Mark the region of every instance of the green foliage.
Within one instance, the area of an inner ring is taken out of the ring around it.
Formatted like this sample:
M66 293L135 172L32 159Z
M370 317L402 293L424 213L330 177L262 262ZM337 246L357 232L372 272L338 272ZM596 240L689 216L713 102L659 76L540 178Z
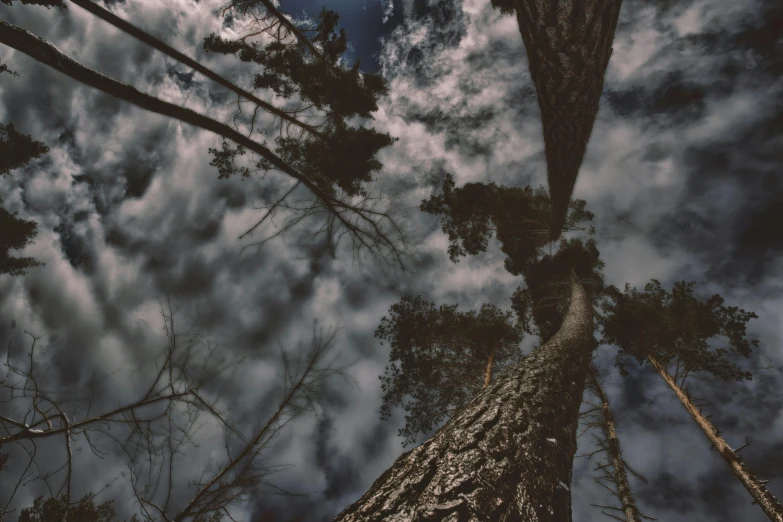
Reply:
M452 176L447 174L443 183L442 193L423 201L420 207L422 211L442 216L443 231L450 237L449 255L452 262L458 262L458 257L485 252L492 233L501 243L502 251L506 254L505 267L511 273L517 275L524 273L525 267L542 255L544 246L550 236L549 229L550 199L545 187L540 187L535 191L530 187L520 188L499 186L495 184L469 183L460 188L456 188ZM569 206L570 210L565 230L578 230L581 223L591 221L594 215L585 208L586 203L582 200L573 200Z
M747 358L758 344L757 340L746 339L746 323L758 315L735 307L724 305L724 299L717 294L705 299L700 299L694 295L694 282L676 282L671 292L667 292L657 280L651 280L641 292L627 284L623 293L614 287L609 287L602 307L607 314L603 326L603 342L616 345L620 348L617 363L623 373L628 374L621 356L631 356L641 364L651 355L664 364L676 362L688 372L706 372L721 380L735 380L750 379L752 375L729 360L729 354L734 353ZM720 340L721 346L712 346Z
M98 505L94 504L93 495L87 493L79 502L68 507L65 495L58 497L51 497L44 500L43 497L36 498L32 507L26 508L21 511L18 522L48 522L65 520L67 522L114 522L116 514L111 500ZM63 518L67 510L67 518Z
M550 198L544 186L537 189L498 186L494 184L471 183L456 189L452 176L447 174L443 183L442 193L422 202L421 211L442 216L442 229L450 237L449 256L454 263L461 257L485 252L492 234L500 241L502 251L506 254L505 267L512 274L525 276L526 287L519 287L512 297L512 306L523 329L529 333L537 333L545 342L557 331L567 310L571 291L570 275L572 268L588 291L598 296L604 285L601 270L604 266L594 240L571 239L561 240L555 252L545 254L545 247L551 235L549 230ZM591 226L584 226L595 217L586 207L585 200L572 200L564 231L584 230L591 235L594 231Z
M221 151L210 147L207 151L214 156L213 160L209 164L218 168L219 175L219 179L229 178L233 175L239 174L244 178L249 177L251 171L246 167L238 167L235 162L237 156L242 156L246 154L245 148L240 145L233 147L229 141L224 139L222 143Z
M339 63L347 48L347 40L344 30L336 31L339 15L324 8L318 16L311 41L320 49L320 57L312 56L304 44L295 45L276 40L263 46L255 42L225 40L213 33L205 39L204 46L206 51L224 54L234 54L242 61L256 63L264 67L263 72L256 75L255 88L271 88L279 97L288 98L296 94L320 109L328 109L333 116L342 119L358 116L368 119L377 108L377 99L388 92L385 80L378 74L360 73L358 61L349 69Z
M352 128L338 121L330 129L326 140L311 139L305 140L290 138L277 138L278 154L288 163L311 179L324 191L331 192L331 184L335 184L349 195L365 194L361 185L372 180L371 173L379 171L383 165L375 158L378 151L396 141L388 135L376 132L372 129Z
M512 308L528 333L537 333L543 342L549 340L558 330L567 311L571 293L571 269L575 272L586 290L594 296L600 295L604 288L602 270L604 263L601 259L594 239L584 240L573 238L566 240L561 240L557 251L552 255L544 255L538 260L529 263L525 270L526 287L519 287L512 296Z
M21 249L32 243L32 238L36 235L37 223L16 217L16 212L10 213L0 206L0 274L6 273L14 276L26 274L26 270L43 264L30 257L15 257L10 255L9 250L14 249Z
M492 7L501 11L501 13L510 15L516 13L516 3L512 0L491 0Z
M347 42L344 30L337 31L338 14L323 8L316 21L311 42L321 50L315 57L303 43L294 44L283 40L275 40L265 45L245 40L230 41L213 34L205 39L204 49L211 52L236 55L240 60L261 65L264 70L255 76L254 87L272 90L277 96L287 99L297 95L302 101L325 112L324 123L317 128L318 136L306 133L296 137L284 136L277 137L275 152L288 163L311 179L324 191L332 193L335 185L351 196L363 194L362 185L372 180L372 173L380 170L381 165L375 156L379 150L393 143L395 139L372 128L348 126L348 120L356 116L367 119L378 108L377 99L388 92L386 81L379 75L359 72L359 61L349 68L342 65L341 60L347 48ZM224 143L222 151L210 149L215 158L211 164L218 167L221 179L236 174L248 177L250 170L234 165L235 157L245 152ZM272 166L262 159L255 166L262 170L269 170Z
M415 443L419 434L428 434L454 411L468 402L482 387L490 355L493 355L493 373L498 374L522 357L519 347L523 334L521 328L512 322L512 313L503 311L489 304L483 305L480 311L459 312L456 305L442 305L436 309L434 304L419 298L404 297L400 302L391 306L388 317L384 317L375 333L376 337L391 343L390 362L381 378L384 395L381 410L381 419L390 419L392 407L401 406L405 412L406 425L398 433L405 438L403 445Z
M23 166L33 159L37 158L48 151L48 147L42 143L35 141L30 136L17 132L12 122L6 125L0 124L0 176L7 176L10 171Z
M32 238L36 235L37 223L18 218L16 212L11 213L0 206L0 274L25 275L27 269L43 264L30 257L14 257L10 255L10 250L24 248L32 242ZM12 170L19 168L48 151L48 147L42 143L33 140L30 136L17 132L12 123L6 125L0 124L0 176L8 176Z

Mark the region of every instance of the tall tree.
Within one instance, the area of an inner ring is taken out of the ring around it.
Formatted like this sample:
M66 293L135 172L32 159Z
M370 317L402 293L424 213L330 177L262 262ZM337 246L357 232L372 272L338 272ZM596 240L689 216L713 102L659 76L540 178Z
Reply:
M198 113L152 97L85 67L35 35L4 22L0 26L0 41L86 84L141 107L214 132L223 138L222 149L210 149L221 178L235 175L250 176L250 168L236 165L236 160L248 150L260 155L254 170L277 170L291 176L295 182L241 238L249 235L276 212L287 211L290 217L275 236L307 218L326 215L326 222L317 233L325 238L325 248L334 255L339 238L347 234L356 249L367 251L378 260L388 260L405 270L407 239L400 225L394 221L388 211L380 208L380 198L369 196L364 186L382 166L375 156L378 151L394 141L390 136L365 127L349 125L348 121L355 116L370 118L378 97L386 92L385 80L376 75L362 75L357 66L347 69L339 63L347 45L344 33L336 33L337 15L324 10L314 26L312 48L321 47L319 57L309 57L296 42L286 41L284 35L265 46L244 42L227 42L212 34L205 45L208 49L226 53L237 53L241 59L258 63L265 68L257 75L254 87L272 89L279 98L292 100L306 109L280 110L259 103L258 98L228 82L154 38L86 0L79 4L131 34L204 73L254 102L280 119L282 127L274 150L231 127ZM307 106L320 111L321 123L306 124L290 115L308 111ZM301 186L309 190L314 200L305 204L287 202L292 193ZM294 134L282 130L290 128L292 123L302 132ZM64 7L63 2L29 2ZM250 135L255 130L255 111L250 123Z
M672 390L734 474L769 518L775 522L783 522L783 505L765 488L765 482L754 475L695 403L694 399L683 385L691 374L703 373L723 381L750 379L753 375L731 360L732 355L748 358L759 341L746 339L746 323L757 315L733 306L725 306L723 298L719 294L700 300L694 293L694 283L676 282L671 292L666 291L657 280L653 280L641 291L627 285L623 293L614 287L609 289L603 306L607 314L602 326L604 341L619 346L618 365L625 372L623 356L632 357L641 364L649 363Z
M436 308L434 304L420 298L404 297L400 302L391 306L388 317L383 318L374 335L391 345L390 362L381 378L384 394L381 409L381 419L389 420L393 407L400 406L405 410L405 425L398 433L404 437L403 446L415 443L420 434L429 435L434 428L463 406L480 391L486 388L513 364L521 359L522 330L513 320L511 312L505 312L490 304L484 304L479 311L459 312L456 305L442 305Z
M17 217L17 212L10 212L0 206L0 274L23 275L31 268L43 265L31 257L17 257L10 254L10 250L21 249L30 244L37 231L37 223ZM0 124L0 177L9 176L12 170L24 167L31 161L46 153L49 149L43 143L33 140L30 136L18 132L11 122L6 125ZM2 197L0 197L0 204L4 203Z
M552 241L558 239L567 216L569 203L597 113L606 70L612 51L612 44L622 0L556 0L544 2L539 0L492 0L493 5L506 13L515 13L527 54L529 67L538 97L544 137L549 189L552 199L550 228Z
M298 96L300 104L322 110L320 115L306 108L280 108L259 98L90 0L70 0L87 11L224 86L280 120L281 131L295 128L299 133L281 132L277 139L278 153L289 163L327 189L334 183L351 195L361 193L361 184L371 180L371 174L381 168L375 156L380 149L392 143L391 137L364 126L350 126L347 121L356 115L369 120L377 107L377 98L387 93L386 81L379 75L359 72L358 63L350 69L340 64L347 47L346 32L335 30L340 17L334 12L323 9L314 22L302 28L290 21L270 3L264 6L267 15L253 18L262 26L254 33L272 36L272 41L263 44L247 39L250 35L231 41L212 34L204 40L205 50L222 54L235 54L240 60L261 65L264 69L255 76L254 89L271 89L278 98L287 99ZM222 151L213 150L224 177L247 172L224 160L242 153L225 142ZM303 117L309 120L320 119L320 123L307 122ZM312 33L309 37L302 32Z
M545 287L557 287L565 282L570 292L552 309L561 311L551 337L457 412L431 439L399 458L373 485L367 493L337 517L338 521L410 520L422 519L445 520L455 516L462 520L518 520L562 522L572 520L570 487L580 405L594 346L590 285L582 284L600 272L601 260L582 241L564 242L564 250L543 256L543 242L528 230L512 226L514 213L526 223L549 210L545 192L474 184L457 190L447 176L443 194L422 203L422 209L443 216L443 229L450 235L452 259L486 250L488 238L495 233L508 257L506 268L525 275L535 270ZM585 211L583 203L574 202L571 210L574 224L589 221L593 216ZM580 245L584 256L573 255ZM528 313L517 305L521 318Z
M621 504L621 508L595 504L593 506L618 512L625 516L625 522L640 522L644 519L657 520L641 514L635 502L628 478L628 470L635 474L628 466L623 458L615 420L610 406L609 399L604 390L595 366L591 365L588 375L588 388L598 400L598 404L588 403L594 408L586 413L592 420L588 423L588 427L599 428L602 436L595 437L599 448L596 452L605 452L607 456L607 462L599 462L595 470L602 473L596 480L613 494ZM615 514L602 512L610 517L620 519ZM614 490L604 482L607 481L614 486Z
M392 466L378 478L365 495L338 515L337 521L463 520L467 521L512 520L564 522L571 520L571 502L570 487L573 459L576 447L576 429L583 388L592 350L592 310L589 297L576 275L572 274L570 304L563 323L555 335L509 371L508 375L486 388L457 413L429 440L398 458Z

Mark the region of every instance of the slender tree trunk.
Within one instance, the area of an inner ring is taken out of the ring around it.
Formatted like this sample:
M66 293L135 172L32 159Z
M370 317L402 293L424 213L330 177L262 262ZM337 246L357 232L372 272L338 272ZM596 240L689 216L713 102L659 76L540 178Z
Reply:
M519 27L527 52L530 72L537 91L543 127L549 186L552 203L551 228L551 240L560 237L566 218L569 202L597 113L606 70L612 51L612 44L622 0L516 0L516 10Z
M258 154L268 161L274 168L298 180L311 191L332 214L350 230L354 228L348 223L343 215L349 206L323 190L311 180L266 147L242 134L231 127L194 111L159 99L139 91L133 87L115 80L89 68L64 53L54 46L30 32L0 20L0 42L21 52L65 74L78 81L142 108L207 130L230 140ZM359 216L366 220L366 215Z
M494 357L494 348L490 354L487 365L482 390L486 388L490 385L492 378L493 367Z
M241 88L194 60L140 29L90 0L72 0L70 1L124 32L160 51L172 58L189 67L245 98L272 114L291 124L298 126L316 137L324 139L323 135L314 127L301 121L272 105L258 98L251 93Z
M628 480L625 464L623 460L619 439L617 435L615 422L610 407L608 398L604 392L595 372L592 366L588 373L592 388L601 402L601 423L607 446L608 456L614 471L611 476L617 487L617 495L622 505L622 509L626 518L626 522L641 522L642 518L636 506Z
M389 522L432 521L476 521L570 522L571 518L571 496L570 487L580 405L593 345L592 311L588 295L573 274L570 306L560 329L550 340L537 349L506 376L490 385L459 411L429 441L399 457L391 467L379 477L365 495L338 515L337 521Z
M141 92L134 88L104 75L87 67L61 51L56 47L30 32L0 20L0 42L21 52L65 74L78 81L147 110L179 120L223 136L259 154L280 170L304 182L308 187L311 183L301 174L266 147L248 138L231 127L191 110L159 99Z
M783 505L769 492L765 486L748 468L726 442L715 427L691 401L686 393L677 384L662 365L653 357L649 355L648 359L667 384L674 392L683 405L711 442L713 446L728 464L732 472L742 483L747 490L771 521L776 522L783 522Z

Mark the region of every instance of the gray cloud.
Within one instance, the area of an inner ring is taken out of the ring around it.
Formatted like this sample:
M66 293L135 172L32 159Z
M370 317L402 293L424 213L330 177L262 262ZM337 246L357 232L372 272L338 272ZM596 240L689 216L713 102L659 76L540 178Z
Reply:
M546 170L537 103L515 19L491 10L488 2L404 1L405 21L385 39L380 63L392 86L376 117L376 128L401 138L381 158L385 166L378 182L397 194L396 207L410 211L408 222L420 235L419 271L406 279L380 273L372 263L354 261L347 247L333 260L287 236L241 256L239 234L260 216L251 206L286 190L285 180L218 180L206 149L216 144L215 137L129 106L87 88L3 47L0 58L22 77L0 77L0 117L47 144L51 151L39 163L0 181L5 205L39 224L39 235L26 252L47 263L23 278L0 278L0 342L20 358L27 344L24 328L41 336L42 358L52 364L52 382L83 386L94 372L108 376L107 404L132 397L153 367L154 356L165 344L156 300L168 294L183 312L183 328L206 329L229 357L250 357L226 383L250 426L256 406L273 404L281 382L277 342L301 356L307 346L314 323L342 326L338 347L359 387L335 381L326 392L320 416L298 420L270 450L270 462L291 464L276 476L277 485L311 493L307 498L264 497L236 512L240 520L273 515L279 519L327 520L359 496L403 452L397 432L402 416L380 422L380 375L389 355L372 335L380 319L403 294L420 294L428 300L474 308L487 301L504 307L520 281L503 271L503 256L493 243L487 254L450 264L439 223L416 209L439 185L445 170L460 184L479 181L518 186L544 184ZM780 108L780 8L766 2L642 2L625 0L600 111L575 192L596 214L597 233L609 283L642 285L653 276L664 283L691 278L760 316L751 326L764 354L781 366L783 264L776 260L782 247L770 224L780 220ZM643 512L667 521L760 521L764 519L663 383L645 367L623 379L612 367L612 348L601 347L598 360L608 371L607 391L614 404L625 455L651 482L633 481ZM96 69L166 99L231 120L227 93L72 6L66 13L16 5L0 7L3 18L39 34ZM749 435L757 442L742 452L778 496L783 495L780 455L783 420L779 376L766 381L725 386L701 382L715 420L735 448ZM247 80L250 70L200 50L201 37L224 29L212 12L216 2L168 5L147 1L116 4L122 15L229 76ZM575 519L589 522L604 517L588 504L604 498L585 459L576 462L573 487ZM122 459L90 460L80 461L78 492L96 490L123 471ZM133 509L126 478L120 477L102 498L115 498L123 513ZM181 473L197 472L218 433L205 432L204 443ZM31 486L19 500L26 505L42 491ZM590 450L587 435L578 452Z

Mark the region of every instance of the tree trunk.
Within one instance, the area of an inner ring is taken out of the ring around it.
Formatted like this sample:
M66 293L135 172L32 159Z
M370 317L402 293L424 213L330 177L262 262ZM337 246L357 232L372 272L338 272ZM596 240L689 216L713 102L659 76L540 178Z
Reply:
M602 388L593 368L591 367L588 374L593 389L601 402L601 424L605 439L609 459L614 471L611 475L617 487L617 495L622 505L622 510L626 518L626 522L641 522L642 518L636 506L628 480L625 463L624 463L615 424L608 399Z
M728 464L732 472L741 482L754 499L754 503L758 504L772 522L783 522L783 506L767 489L762 482L753 474L721 436L718 431L692 402L683 389L679 387L663 366L653 357L649 355L648 359L667 384L675 393L680 401L708 438L713 446Z
M276 169L299 181L312 192L330 213L353 234L363 235L357 226L343 216L348 211L357 212L361 222L370 221L366 215L356 211L358 207L354 207L323 190L310 179L265 146L251 139L229 126L187 108L170 103L141 92L131 86L115 80L85 66L46 41L30 32L0 20L0 42L21 52L61 72L78 81L142 108L198 127L228 139L260 155ZM357 240L363 243L367 238L361 237ZM389 243L382 236L380 243ZM370 224L377 230L376 223Z
M310 188L313 183L266 147L248 138L231 127L191 110L159 99L141 92L134 88L104 75L87 67L61 51L53 45L25 30L0 20L0 42L21 52L65 74L78 81L152 112L167 116L218 134L259 154L276 168L301 181Z
M562 325L555 336L532 353L506 376L489 386L458 412L429 441L399 457L391 467L379 477L363 497L343 511L335 520L342 522L371 521L397 522L426 521L482 521L570 522L571 518L570 486L580 405L592 349L592 310L588 295L573 274L570 306Z
M492 379L492 375L494 358L494 348L489 356L485 374L484 382L482 390L486 388L490 385Z
M260 99L251 93L239 87L201 64L133 25L115 15L110 11L90 0L72 0L70 1L117 28L158 50L209 78L254 103L263 109L289 123L297 126L307 131L320 139L324 139L323 135L314 127L301 121L272 105Z
M527 52L530 72L537 91L543 127L549 187L552 205L550 232L552 240L559 238L565 223L569 202L597 113L606 69L612 50L612 44L622 0L516 0L516 12L520 30Z

